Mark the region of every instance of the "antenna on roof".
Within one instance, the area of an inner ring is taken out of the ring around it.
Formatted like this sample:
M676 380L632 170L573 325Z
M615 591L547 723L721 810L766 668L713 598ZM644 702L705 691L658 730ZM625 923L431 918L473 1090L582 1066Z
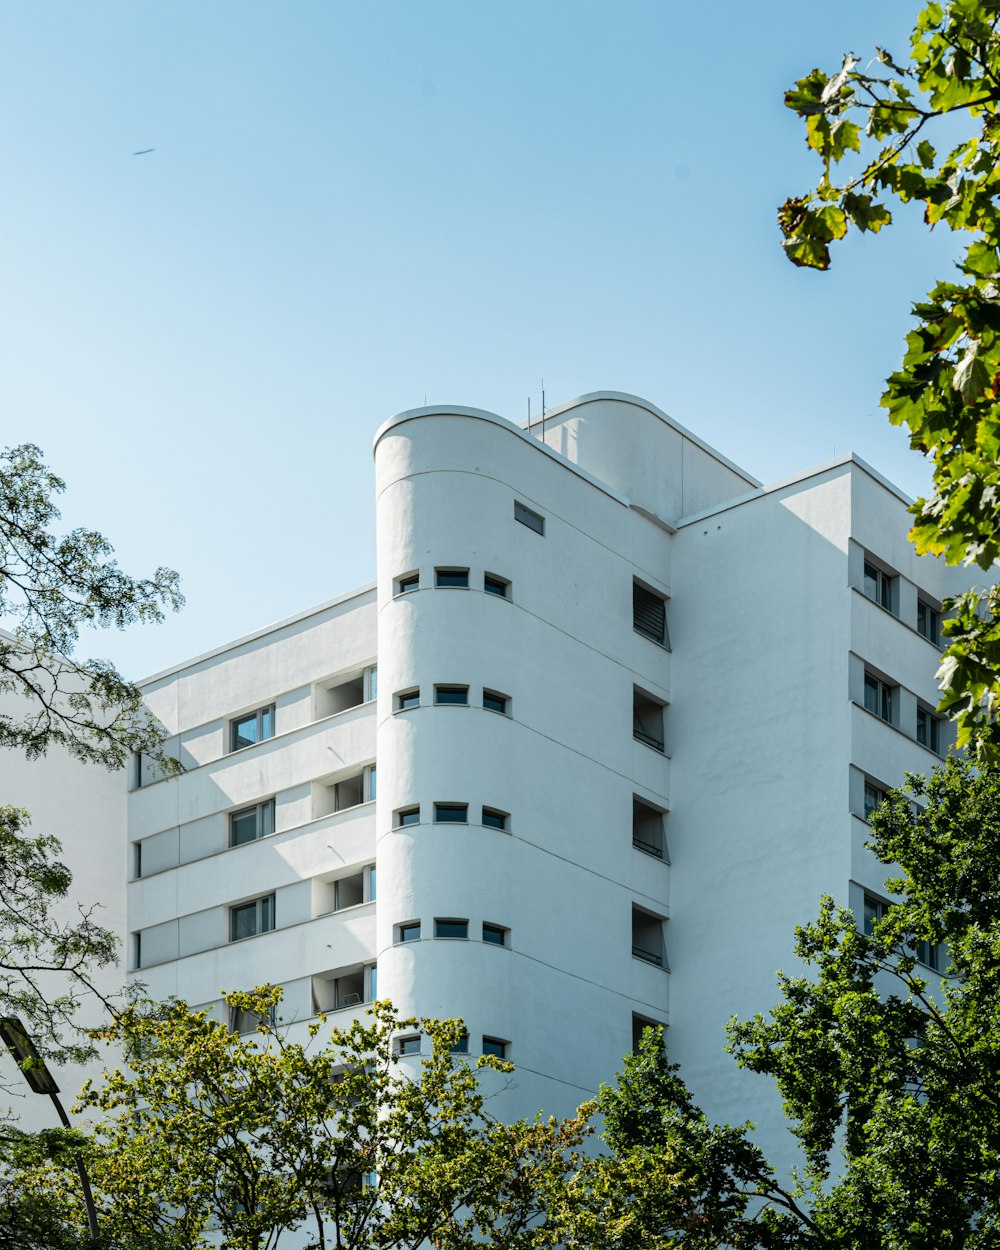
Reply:
M541 380L541 403L542 407L541 420L541 440L544 444L545 436L545 419L546 409L545 400L544 377Z

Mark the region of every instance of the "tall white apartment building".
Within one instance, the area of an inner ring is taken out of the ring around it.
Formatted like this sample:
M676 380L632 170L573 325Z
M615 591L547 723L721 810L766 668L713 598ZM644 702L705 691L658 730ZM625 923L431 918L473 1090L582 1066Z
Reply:
M668 1025L668 1048L709 1113L776 1129L781 1110L767 1082L738 1072L723 1051L726 1019L766 1009L776 1000L775 970L793 966L793 927L815 915L821 893L855 908L860 924L884 900L883 869L866 850L866 809L907 771L928 772L950 743L950 727L934 718L940 601L970 584L966 572L914 556L903 495L872 468L848 456L767 488L645 400L601 391L557 409L531 432L488 412L456 407L415 409L392 418L377 433L377 581L150 678L145 693L186 773L163 782L143 763L129 792L129 966L155 996L175 995L222 1013L221 992L269 981L283 985L282 1020L293 1029L322 1011L345 1023L375 997L391 999L405 1014L464 1017L470 1053L501 1052L518 1066L502 1113L567 1112L612 1077L643 1024ZM402 1053L420 1053L417 1035L399 1038Z

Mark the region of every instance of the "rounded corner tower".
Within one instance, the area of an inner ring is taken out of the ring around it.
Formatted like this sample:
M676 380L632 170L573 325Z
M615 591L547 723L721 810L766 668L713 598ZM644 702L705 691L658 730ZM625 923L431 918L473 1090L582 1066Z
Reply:
M376 435L378 656L377 936L379 992L407 1015L464 1018L470 1054L504 1053L519 1071L505 1115L571 1110L613 1073L631 1044L636 1020L666 1024L668 868L661 837L653 855L635 855L633 811L637 800L661 821L668 804L668 764L662 730L642 740L635 732L637 699L661 727L669 697L669 650L632 629L635 585L664 604L669 591L669 535L630 508L626 499L502 417L471 408L409 410L388 421Z

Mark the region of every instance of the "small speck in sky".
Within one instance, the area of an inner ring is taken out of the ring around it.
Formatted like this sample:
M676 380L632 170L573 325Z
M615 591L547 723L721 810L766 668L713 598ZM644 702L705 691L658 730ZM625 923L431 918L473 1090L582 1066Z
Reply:
M132 153L133 156L139 156L151 153L151 152L155 151L155 148L149 148L147 149L137 150Z

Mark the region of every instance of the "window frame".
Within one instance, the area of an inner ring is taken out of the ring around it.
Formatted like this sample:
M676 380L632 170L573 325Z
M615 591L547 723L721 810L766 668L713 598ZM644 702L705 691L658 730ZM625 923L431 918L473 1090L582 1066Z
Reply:
M434 917L434 938L443 940L469 941L469 923L468 919L449 917ZM448 925L464 931L450 933L441 931Z
M915 738L918 743L938 756L942 756L941 743L941 732L943 719L928 707L918 702L916 712ZM925 727L924 736L920 735L922 722Z
M468 567L454 566L435 566L435 589L469 589L469 579L470 571ZM448 577L465 579L457 581L441 580Z
M421 940L421 922L419 919L400 923L396 925L396 930L394 940L394 945L402 945Z
M447 683L434 684L434 706L469 706L469 699L470 687L466 685ZM440 697L443 695L448 696L452 695L459 696L454 698Z
M508 1058L509 1041L488 1035L483 1035L481 1051L482 1055L491 1055L504 1061Z
M229 748L227 754L232 754L260 744L271 739L276 736L276 704L272 702L229 719ZM251 742L246 742L240 745L236 744L239 725L245 724L251 720L254 720L257 737ZM264 719L267 715L270 719L270 733L263 734Z
M482 703L483 709L499 715L510 717L511 713L511 697L491 688L483 688L482 695ZM500 705L496 707L488 706L487 699L491 699Z
M422 1034L416 1034L414 1035L405 1035L396 1039L395 1044L395 1053L399 1058L419 1056L422 1052Z
M484 572L484 580L483 589L485 593L499 599L510 601L512 584L511 580L489 572Z
M504 832L509 832L510 818L510 813L488 805L483 805L481 811L481 826Z
M482 940L484 944L501 948L509 949L509 943L510 931L509 927L504 926L491 922L484 921L482 924ZM486 936L487 932L498 935L499 940Z
M272 797L228 813L228 849L251 844L276 833L276 799ZM236 820L251 813L255 814L255 832L253 837L238 841L234 839L234 828ZM270 819L270 830L266 828L268 811Z
M866 776L863 781L863 805L864 819L869 822L871 815L887 796L887 790L877 783ZM875 804L869 805L869 793L879 796Z
M433 806L433 824L468 824L468 803L445 801L443 802L435 802ZM462 812L461 816L456 815L452 817L446 816L442 818L441 812Z
M633 631L666 650L671 651L667 619L667 605L670 597L654 589L637 578L633 578L632 587L633 592L632 601ZM648 604L644 606L636 602L642 595L657 602L662 612L662 628L658 633L654 627L647 628L643 626L642 619L643 615L649 616L652 610Z
M421 823L420 814L420 805L411 805L397 810L394 815L394 820L393 829L400 829L414 826Z
M394 593L394 597L405 595L411 593L420 589L420 578L419 569L395 578Z
M899 685L888 681L866 666L864 670L863 705L866 711L888 724L896 726L899 701L898 697ZM868 700L869 688L875 688L875 707L870 706Z
M895 598L894 585L899 575L889 571L866 553L863 560L862 579L862 592L871 601L889 613L898 616L894 603ZM869 589L870 579L874 584L874 594Z
M394 697L395 707L394 711L407 711L420 706L420 700L421 694L419 686L397 692Z
M923 638L937 648L941 648L941 608L923 595L918 593L917 602L916 632ZM921 614L922 610L930 617L932 628L930 633L921 628Z
M276 892L271 893L238 903L229 905L229 943L247 940L276 930ZM252 907L255 909L254 932L236 936L236 913L244 912ZM266 926L263 922L266 918L270 921ZM269 911L269 915L265 916L265 911ZM266 909L265 904L270 905Z

